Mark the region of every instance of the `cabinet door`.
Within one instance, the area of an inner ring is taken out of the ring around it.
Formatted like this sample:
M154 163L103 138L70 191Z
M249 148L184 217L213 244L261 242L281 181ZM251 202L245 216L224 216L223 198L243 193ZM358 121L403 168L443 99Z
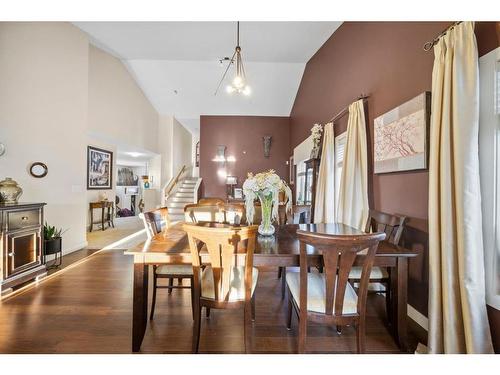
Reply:
M8 277L26 270L41 264L41 230L33 231L26 231L9 234L6 237L6 264L7 264L5 277Z

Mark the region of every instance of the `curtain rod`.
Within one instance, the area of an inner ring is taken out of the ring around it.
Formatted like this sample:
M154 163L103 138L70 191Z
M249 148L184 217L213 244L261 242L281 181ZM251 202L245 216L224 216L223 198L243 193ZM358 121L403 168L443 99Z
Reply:
M326 122L324 124L332 122L333 123L341 118L348 113L350 104L345 107L338 113L332 118ZM370 95L361 94L356 100L362 100L366 101L370 96Z
M426 42L423 47L423 50L426 51L426 52L431 50L434 45L438 43L439 39L445 35L448 31L453 29L453 28L461 23L462 23L462 21L458 21L456 22L455 22L449 26L438 35L431 41Z

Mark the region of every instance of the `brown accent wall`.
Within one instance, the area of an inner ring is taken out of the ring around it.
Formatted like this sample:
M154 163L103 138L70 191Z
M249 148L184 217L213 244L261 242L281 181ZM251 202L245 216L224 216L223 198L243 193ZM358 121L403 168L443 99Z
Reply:
M361 93L370 94L366 110L370 145L373 141L373 119L425 91L430 91L434 52L425 52L422 48L423 44L432 39L448 26L451 22L345 22L307 63L291 114L291 151L310 134L310 129L315 122L325 122L358 97ZM410 261L409 282L409 303L423 314L427 316L428 281L428 172L424 170L390 174L374 175L370 171L370 205L375 209L391 213L405 214L411 219L403 240L405 246L418 250L420 256ZM477 23L476 31L480 56L499 46L494 22ZM336 135L346 130L346 117L335 126Z
M492 337L493 345L495 353L500 353L500 311L488 305L487 306L487 310L490 326L491 333Z
M227 174L238 176L238 186L242 186L248 172L259 172L269 169L275 169L278 175L288 181L288 167L286 163L289 157L290 143L290 126L288 117L250 116L200 116L200 177L202 177L202 194L206 197L226 197L225 178L218 176L218 170L222 168L221 164L212 161L216 153L217 145L227 145L226 156L233 155L236 159L235 163L226 162ZM265 158L262 137L268 135L272 136L272 141L269 158Z

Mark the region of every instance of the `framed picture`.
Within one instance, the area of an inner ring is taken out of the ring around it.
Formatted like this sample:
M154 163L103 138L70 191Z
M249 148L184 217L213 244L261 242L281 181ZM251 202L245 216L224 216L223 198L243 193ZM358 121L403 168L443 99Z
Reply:
M112 189L112 179L113 157L113 152L89 146L88 145L87 154L87 190L97 190Z
M132 168L124 166L120 167L117 166L117 178L116 185L119 186L138 186L139 178L140 177L135 174L134 175L134 171Z
M234 199L243 199L243 189L241 188L234 188Z
M424 92L416 97L379 117L374 120L374 173L378 174L423 169L427 169L428 159L430 112L430 92Z

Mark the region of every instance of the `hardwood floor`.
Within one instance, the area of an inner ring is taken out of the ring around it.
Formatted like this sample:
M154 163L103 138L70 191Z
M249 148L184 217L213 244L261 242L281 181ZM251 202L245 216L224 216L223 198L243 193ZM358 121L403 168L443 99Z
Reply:
M0 353L131 353L132 273L132 257L123 255L123 250L113 249L96 254L76 267L70 269L20 294L2 301L0 305ZM256 295L256 320L253 327L252 353L295 353L297 349L297 322L294 316L291 332L285 326L286 301L281 300L280 281L276 279L276 269L260 272ZM155 318L148 326L142 348L143 353L189 353L191 349L192 322L189 289L175 289L170 297L165 290L158 291ZM212 310L210 319L202 318L200 353L240 353L244 352L243 333L243 311ZM400 353L398 348L384 324L385 311L383 297L371 295L368 300L366 348L368 353ZM354 328L344 328L341 336L337 335L335 328L327 328L322 325L309 324L307 345L308 351L325 353L352 353L356 352Z

